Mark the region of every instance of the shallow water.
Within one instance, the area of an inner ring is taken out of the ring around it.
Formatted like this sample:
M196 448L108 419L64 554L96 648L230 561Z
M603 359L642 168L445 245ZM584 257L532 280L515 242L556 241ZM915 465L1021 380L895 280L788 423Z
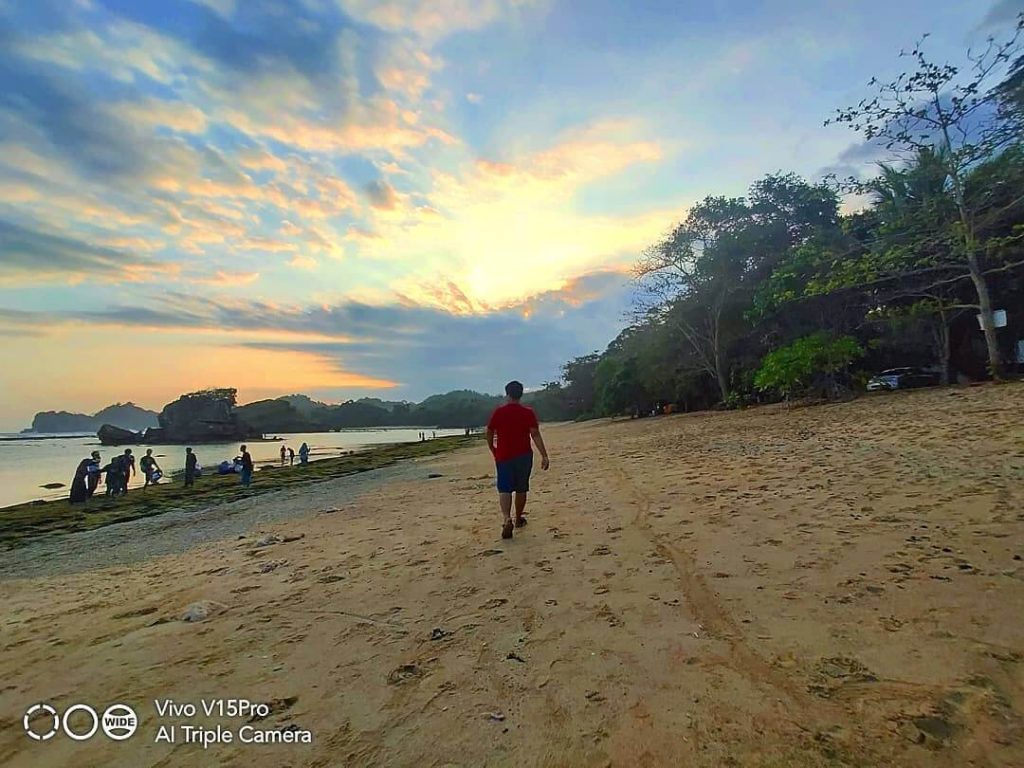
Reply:
M99 450L104 464L125 448L103 447L94 435L65 436L52 439L25 439L22 435L0 433L0 507L38 499L66 498L77 464L93 450ZM247 442L249 451L256 465L279 463L281 445L295 449L297 465L299 447L304 440L310 447L310 461L339 456L345 452L376 445L418 441L421 430L416 428L393 428L389 429L358 429L327 433L281 434L282 442ZM158 463L166 475L182 470L184 465L184 445L153 445L131 446L138 471L138 460L151 447ZM206 444L193 446L201 467L212 472L221 461L233 459L238 454L239 442L217 444ZM463 434L463 429L435 430L438 437ZM144 481L140 472L132 477L129 488L141 487ZM65 486L51 491L40 486L57 481ZM427 430L428 439L434 430Z

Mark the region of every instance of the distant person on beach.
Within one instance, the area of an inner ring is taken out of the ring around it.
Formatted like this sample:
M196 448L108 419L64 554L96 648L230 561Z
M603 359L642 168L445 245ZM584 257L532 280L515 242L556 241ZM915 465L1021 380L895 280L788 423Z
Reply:
M308 459L310 450L307 443L303 442L300 447L299 452L300 464L304 465L308 463Z
M198 461L196 456L191 447L187 447L185 459L185 476L184 483L185 487L193 487L196 475L196 469Z
M281 465L284 466L286 461L286 455L287 451L286 447L282 444L280 451L280 457Z
M107 465L103 466L101 470L105 476L105 495L109 497L115 496L120 485L121 463L123 457L119 455L114 457Z
M254 467L253 462L246 445L240 445L241 473L241 486L250 487Z
M525 512L533 463L532 439L542 457L542 470L549 469L549 457L539 429L539 423L534 410L520 403L525 388L519 381L511 381L504 387L508 401L493 412L487 425L486 436L489 448L495 460L497 485L500 507L503 516L502 539L513 538L513 522L511 515L514 493L515 497L515 527L524 527L527 523Z
M70 487L69 500L72 503L84 503L90 496L89 484L91 481L90 468L97 463L97 459L98 453L94 451L91 456L81 460L77 467Z
M135 460L130 448L124 451L121 464L122 468L121 483L119 489L119 495L126 495L131 476L135 473Z
M94 494L99 484L101 472L101 456L99 451L92 451L89 464L87 468L87 498L91 498Z
M292 466L294 465L295 455L295 450L289 446L288 450L289 460L289 465Z
M140 461L140 467L145 475L144 491L151 484L156 484L162 471L156 460L152 455L153 449L147 449L146 454Z

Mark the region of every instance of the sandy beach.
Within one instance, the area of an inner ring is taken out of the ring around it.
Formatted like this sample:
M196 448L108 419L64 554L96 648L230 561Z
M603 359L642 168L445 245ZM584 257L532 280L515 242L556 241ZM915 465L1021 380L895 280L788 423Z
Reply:
M490 458L483 445L387 469L373 483L342 478L254 498L234 515L246 532L199 543L182 540L177 553L101 568L60 568L61 546L8 552L13 558L47 557L56 561L47 575L3 580L0 763L6 766L874 766L1024 766L1024 419L1024 385L1013 384L891 394L838 404L552 426L545 430L553 468L535 476L528 527L501 542ZM269 730L309 730L313 744L200 744L156 742L159 725L192 723L238 729L250 718L159 716L153 701L199 702L236 697L269 704L270 713L252 724ZM142 722L130 740L29 739L21 716L35 703L133 706ZM117 525L89 533L92 549L125 532ZM210 612L203 621L181 621L185 608L201 601ZM159 516L136 534L160 537Z

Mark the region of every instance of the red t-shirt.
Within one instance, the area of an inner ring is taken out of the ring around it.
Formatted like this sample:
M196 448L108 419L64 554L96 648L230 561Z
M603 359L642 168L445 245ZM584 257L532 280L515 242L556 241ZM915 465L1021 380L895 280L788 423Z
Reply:
M514 402L510 402L497 408L490 417L487 427L497 434L495 456L495 461L505 461L531 452L531 430L539 426L535 412L530 408Z

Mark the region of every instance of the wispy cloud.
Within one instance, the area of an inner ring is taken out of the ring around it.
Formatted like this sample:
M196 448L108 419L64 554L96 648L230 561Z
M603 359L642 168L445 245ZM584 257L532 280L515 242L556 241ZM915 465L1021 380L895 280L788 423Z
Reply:
M458 31L479 29L501 18L507 18L531 6L540 6L538 0L338 0L341 7L353 17L393 32L408 32L430 40L437 40Z
M209 285L221 287L232 287L249 285L259 280L260 276L259 272L229 272L222 270L217 270L212 276L192 278L191 282L202 285Z
M96 279L107 282L143 282L156 280L180 273L180 265L155 261L150 257L92 244L81 240L51 234L0 219L0 281L22 284L52 281L79 282L89 279Z

